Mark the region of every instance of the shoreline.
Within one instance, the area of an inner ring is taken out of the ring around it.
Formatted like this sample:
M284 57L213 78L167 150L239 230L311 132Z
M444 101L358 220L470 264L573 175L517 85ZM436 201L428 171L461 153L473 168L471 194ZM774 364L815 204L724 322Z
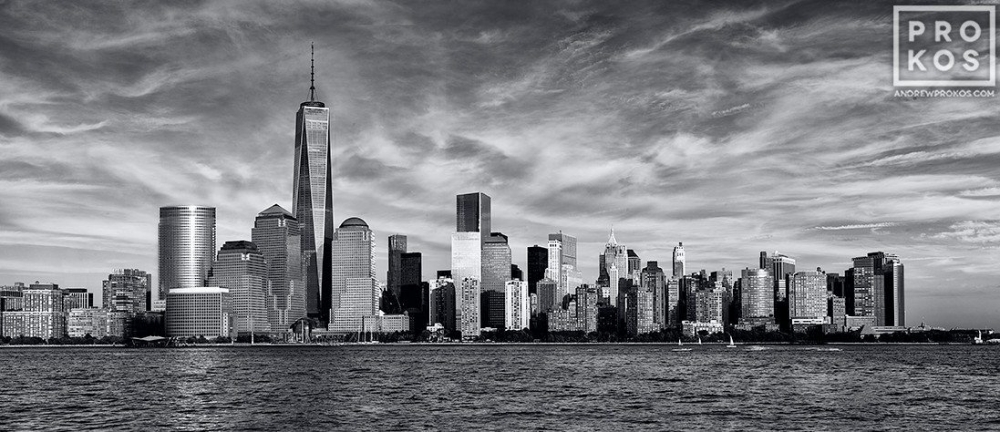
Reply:
M329 348L348 347L381 347L385 346L400 347L422 346L443 347L521 346L670 346L687 348L704 347L727 347L728 343L704 343L700 345L696 343L680 345L670 342L471 342L417 342L407 343L382 343L374 344L342 343L338 344L310 343L289 344L279 343L269 343L197 344L168 347L132 347L124 345L89 344L72 344L0 345L0 349L27 348L31 349L48 348L94 348L109 349L132 348L144 349L181 348L251 348L258 347L279 348L302 347L325 347ZM810 347L835 346L898 346L903 345L926 346L951 345L962 346L975 344L954 342L849 342L801 343L777 342L754 342L752 343L736 343L737 348L753 346L787 346Z

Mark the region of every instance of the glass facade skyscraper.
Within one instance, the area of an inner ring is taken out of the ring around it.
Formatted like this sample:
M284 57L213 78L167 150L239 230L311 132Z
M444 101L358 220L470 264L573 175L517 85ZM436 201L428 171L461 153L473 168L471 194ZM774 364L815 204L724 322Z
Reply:
M333 198L330 132L329 134L330 112L324 103L315 99L315 86L310 86L310 101L302 102L296 115L295 145L292 208L301 230L301 246L306 292L306 306L308 315L325 321L329 319L327 315L331 305L330 292L331 288L330 279L327 270L331 267L328 253L333 233Z
M160 208L158 252L159 266L159 280L158 299L165 300L168 289L200 287L204 285L215 257L216 233L216 209L212 207L190 206L171 206Z
M386 282L387 289L398 302L400 302L402 281L402 254L407 253L407 238L405 235L395 234L388 237L388 260L387 262L388 266Z
M252 241L229 241L222 246L213 265L212 274L208 281L209 286L225 288L229 290L232 300L232 317L237 333L248 333L269 332L271 328L267 308L269 286L267 264L264 256Z
M537 282L541 280L545 277L545 270L548 265L548 248L537 245L527 247L527 278L529 294L537 294Z
M354 217L345 220L335 232L332 243L331 254L332 265L331 270L332 296L329 330L337 332L347 333L359 331L365 316L378 315L380 294L375 276L375 242L373 233L364 220Z
M685 273L686 269L686 258L685 253L682 241L673 249L672 266L672 272L673 276L679 279L683 277Z
M298 319L306 316L306 294L302 276L301 237L297 219L288 211L275 204L257 215L251 237L266 260L267 264L267 278L271 283L268 298L267 312L271 328L276 331L288 328Z
M484 327L500 328L505 325L505 314L504 309L506 284L511 278L511 252L508 242L508 237L500 233L491 233L484 243L482 258L482 265L483 269L481 286L482 294L482 309L481 314Z

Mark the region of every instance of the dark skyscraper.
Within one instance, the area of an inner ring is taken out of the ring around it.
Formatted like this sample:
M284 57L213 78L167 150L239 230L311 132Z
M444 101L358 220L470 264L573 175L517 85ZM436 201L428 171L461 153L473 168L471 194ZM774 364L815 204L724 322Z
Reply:
M527 280L529 288L529 294L537 294L537 282L543 279L545 274L545 270L548 265L548 248L537 245L535 245L527 248Z
M388 237L388 262L387 260L388 268L386 282L386 288L397 301L401 302L400 295L400 291L402 284L402 270L401 255L407 252L407 237L404 235L396 234Z
M510 279L513 280L519 280L524 281L524 276L523 272L519 267L517 264L511 264L511 274Z
M159 300L165 300L169 289L201 287L205 284L215 256L216 232L216 209L212 207L188 206L160 207L159 236Z
M306 315L304 282L302 278L301 237L297 219L289 212L276 204L257 214L251 236L253 242L264 256L267 263L267 277L271 284L268 299L268 319L273 330L277 331L286 329L296 321Z
M872 269L871 288L874 299L876 321L878 325L891 326L904 326L903 293L903 266L897 256L879 251L870 253L866 256L871 260Z
M483 240L490 235L491 223L491 204L490 197L483 193L468 193L470 194L457 195L457 211L456 220L457 232L479 232L483 235Z
M400 285L398 299L400 303L401 311L420 310L422 306L421 290L422 274L422 254L419 252L400 253Z
M330 306L330 277L328 273L331 264L329 250L333 232L333 195L330 157L329 110L324 103L315 99L315 88L312 72L309 101L302 102L296 116L295 149L292 207L301 231L301 245L307 298L306 302L308 315L327 322Z

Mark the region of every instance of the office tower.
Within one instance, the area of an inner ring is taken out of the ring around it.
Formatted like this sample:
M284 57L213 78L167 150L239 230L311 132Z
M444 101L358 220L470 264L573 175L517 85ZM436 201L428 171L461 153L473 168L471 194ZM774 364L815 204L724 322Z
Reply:
M682 242L679 242L678 246L674 247L673 252L673 276L680 279L685 275L685 270L686 260L685 253Z
M724 314L725 306L723 301L724 295L724 291L720 289L711 288L693 290L693 311L689 315L689 319L696 322L707 323L714 321L720 323L724 321Z
M166 297L166 304L165 321L167 337L194 337L203 336L209 339L219 337L235 337L234 320L230 290L219 287L172 288Z
M456 288L452 279L448 278L437 278L439 279L429 281L428 321L428 325L440 324L446 329L450 331L454 331L458 329L456 325Z
M551 311L548 315L548 330L557 332L568 331L589 333L597 331L599 310L598 303L600 299L598 289L582 283L575 289L575 293L567 296L565 307L560 306Z
M208 286L227 288L231 296L232 318L237 334L264 333L271 331L267 305L270 286L265 258L253 242L243 240L239 241L227 241L220 249L208 280Z
M846 269L844 273L844 277L843 281L844 285L843 289L844 291L846 314L854 316L855 305L854 296L855 295L854 288L854 267Z
M63 291L64 310L68 311L73 309L93 307L93 294L88 292L85 288L64 288Z
M405 235L395 234L388 237L388 268L386 282L388 291L398 300L401 296L402 276L402 254L407 252L407 238Z
M561 307L562 298L558 297L559 285L557 281L547 278L541 280L537 282L538 312L541 313L545 313L556 308Z
M753 269L747 268L742 271L741 286L741 299L742 307L740 324L754 326L775 324L774 317L774 300L773 296L774 284L773 279L769 271L765 269Z
M559 283L557 295L561 298L569 293L570 289L574 288L569 287L569 282L566 276L563 272L567 267L577 271L577 239L572 236L564 234L561 231L556 234L549 234L548 241L548 262L545 277L556 281Z
M401 311L407 311L412 312L422 310L422 293L421 289L422 277L422 254L419 252L406 252L401 254L400 253L399 290L398 298Z
M303 262L303 277L306 289L306 308L309 316L325 321L329 319L328 312L331 307L331 280L327 272L331 264L328 253L333 236L334 226L331 150L329 125L330 121L329 108L315 98L314 74L312 70L309 100L301 103L296 115L292 208L300 228L301 238L301 258Z
M491 200L489 196L483 193L478 192L458 195L456 196L456 232L477 232L482 233L486 238L491 232Z
M647 267L640 272L641 287L652 290L653 296L653 314L654 322L662 328L667 328L670 324L667 311L669 303L667 285L664 271L658 265L658 261L647 261Z
M333 234L330 256L332 265L330 273L332 290L331 295L332 302L328 329L333 332L349 333L358 332L362 328L363 317L377 315L379 311L380 290L375 277L375 243L374 236L367 223L359 218L353 217L345 220Z
M178 288L199 287L205 284L215 256L216 240L216 209L212 207L188 206L160 207L159 236L159 280L158 299L164 300L169 289Z
M511 280L524 280L524 274L517 264L511 264L511 268L510 277Z
M882 279L884 284L885 314L885 325L890 326L905 326L904 278L904 266L896 255L887 255L886 261L882 266Z
M511 260L511 252L508 242L508 237L498 232L493 232L485 241L482 253L482 276L480 287L482 291L481 302L481 309L482 327L501 328L505 322L505 314L504 310L505 300L506 282L510 280Z
M147 294L152 286L152 276L144 271L136 269L114 270L102 284L103 290L103 308L109 311L117 311L135 314L146 312L149 308L147 301Z
M626 292L627 302L625 317L627 335L634 336L652 332L661 329L654 318L654 294L652 289L636 284L629 284Z
M481 321L480 306L481 290L478 279L471 278L467 278L462 280L457 296L460 300L457 305L458 311L456 315L456 320L463 340L471 340L481 335Z
M774 279L775 301L784 301L787 297L787 291L788 287L787 282L788 276L795 273L795 259L779 253L776 251L769 257L763 257L765 266L764 268L768 270Z
M436 273L436 277L439 278L448 278L448 279L452 278L452 273L450 269L448 270L437 270Z
M675 326L680 325L684 314L681 308L682 304L681 299L681 285L682 281L676 277L672 277L666 280L665 297L666 304L665 308L666 318L666 326Z
M64 292L55 284L42 284L37 282L21 290L21 311L6 311L2 313L2 336L11 337L38 337L43 339L60 338L65 335L66 327L66 316L64 306Z
M478 336L481 322L476 321L474 325L469 321L474 316L477 320L481 319L481 293L475 296L475 305L466 305L465 301L472 298L467 288L474 285L477 289L481 289L484 276L484 245L491 236L491 201L488 195L476 192L456 196L456 231L452 236L452 275L458 292L456 296L458 313L456 318L464 338ZM509 260L505 271L509 271Z
M769 266L768 256L766 251L761 251L759 255L759 268L761 269L765 269L770 270L770 264Z
M853 297L853 311L850 315L862 317L876 317L876 311L877 306L874 282L875 276L874 262L872 257L868 256L859 257L853 258L852 279ZM880 324L876 318L876 326Z
M527 248L527 279L529 286L529 293L533 294L537 293L536 283L545 277L545 271L548 266L548 248L535 245Z
M798 324L821 324L822 319L828 315L827 287L827 278L825 273L818 272L797 272L790 279L788 303L789 309L789 316L793 325Z
M604 251L599 260L602 263L600 280L607 280L608 293L610 304L614 306L618 306L620 279L629 279L629 263L627 249L624 245L619 245L616 240L612 229L605 247Z
M257 214L251 236L252 241L266 260L266 277L270 282L270 290L267 294L267 316L272 331L279 331L290 328L297 320L306 316L306 294L302 271L303 267L301 241L301 236L298 221L291 213L276 204Z
M508 280L505 286L505 321L504 325L507 330L521 330L529 327L530 317L529 295L527 289L527 282L518 280Z
M638 281L641 277L641 270L642 272L641 262L640 258L634 250L628 248L627 252L628 266L628 278Z

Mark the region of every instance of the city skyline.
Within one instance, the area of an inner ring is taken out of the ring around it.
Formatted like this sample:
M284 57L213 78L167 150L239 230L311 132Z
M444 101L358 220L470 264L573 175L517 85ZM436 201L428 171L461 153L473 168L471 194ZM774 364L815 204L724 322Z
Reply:
M489 15L454 27L439 4L420 10L392 3L308 5L293 15L267 5L208 4L187 10L160 4L147 10L119 10L114 5L68 10L57 4L0 7L0 37L18 49L4 50L0 98L0 202L0 285L39 281L100 291L101 281L114 269L157 270L157 208L193 204L216 208L217 244L249 239L257 212L276 203L291 210L295 109L308 96L309 42L316 42L316 99L328 103L332 141L335 226L353 216L370 222L379 246L392 234L407 235L409 249L422 252L425 276L449 267L454 195L480 191L492 197L492 226L509 236L513 262L526 269L526 248L560 231L578 238L577 267L588 285L598 279L598 260L613 225L617 239L647 262L669 263L674 245L684 242L687 271L754 268L759 250L779 251L795 259L800 269L843 273L855 258L880 249L906 262L906 324L999 327L1000 185L992 165L999 154L996 104L964 99L893 100L889 71L885 6L845 6L792 2L713 9L671 5L540 4L528 11L487 4L465 5L464 15ZM807 5L827 10L825 19L794 14ZM375 276L387 274L385 249L377 248ZM847 22L853 35L826 42ZM85 23L121 21L87 30ZM726 62L710 53L715 48L728 53ZM307 25L329 19L339 26Z

